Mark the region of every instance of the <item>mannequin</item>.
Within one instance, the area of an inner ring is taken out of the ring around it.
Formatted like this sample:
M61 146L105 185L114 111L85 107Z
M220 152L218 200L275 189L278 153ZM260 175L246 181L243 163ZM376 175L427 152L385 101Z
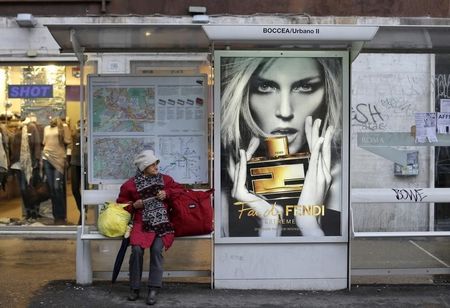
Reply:
M23 211L25 214L25 219L35 219L39 217L39 203L32 198L31 190L33 186L40 182L41 178L39 172L40 168L41 146L41 136L36 123L31 122L30 118L23 119L20 125L20 129L15 134L11 143L10 156L11 169L18 179L23 202Z
M52 210L55 224L65 224L67 212L66 203L65 173L66 159L66 148L71 142L71 138L70 131L67 125L62 123L61 119L57 118L52 118L49 125L44 128L44 132L43 143L44 147L42 155L44 169L50 189L51 200L52 204Z

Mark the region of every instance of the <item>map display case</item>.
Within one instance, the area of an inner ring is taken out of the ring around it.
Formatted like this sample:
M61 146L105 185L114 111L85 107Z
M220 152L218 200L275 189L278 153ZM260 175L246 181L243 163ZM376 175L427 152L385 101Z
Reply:
M185 184L201 184L208 183L208 130L207 75L184 76L88 75L89 133L88 144L91 155L88 159L89 180L90 184L120 184L135 174L136 168L133 164L135 155L145 149L152 149L161 160L160 171L173 177L177 182Z

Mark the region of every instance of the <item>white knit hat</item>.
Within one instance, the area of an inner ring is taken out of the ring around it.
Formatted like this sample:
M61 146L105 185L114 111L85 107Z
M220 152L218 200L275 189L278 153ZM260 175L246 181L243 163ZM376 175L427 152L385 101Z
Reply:
M156 162L159 162L159 160L155 155L153 150L144 150L135 157L134 163L139 170L143 171L149 166Z

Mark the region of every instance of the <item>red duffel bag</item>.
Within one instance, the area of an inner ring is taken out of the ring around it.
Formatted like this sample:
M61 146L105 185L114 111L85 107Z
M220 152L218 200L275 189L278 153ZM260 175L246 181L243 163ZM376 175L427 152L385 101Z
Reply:
M169 202L170 204L169 216L174 228L176 237L185 236L189 236L209 234L213 231L213 209L211 201L211 195L215 189L211 189L206 191L196 191L189 189L181 189L171 193Z

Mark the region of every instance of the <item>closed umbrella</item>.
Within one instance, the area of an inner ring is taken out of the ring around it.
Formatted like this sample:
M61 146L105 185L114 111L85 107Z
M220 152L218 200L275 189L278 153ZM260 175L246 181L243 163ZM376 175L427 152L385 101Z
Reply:
M130 237L129 237L132 226L131 223L128 227L127 231L122 241L121 246L116 257L113 269L112 278L112 283L115 283L120 272L123 261L128 247L130 243Z

